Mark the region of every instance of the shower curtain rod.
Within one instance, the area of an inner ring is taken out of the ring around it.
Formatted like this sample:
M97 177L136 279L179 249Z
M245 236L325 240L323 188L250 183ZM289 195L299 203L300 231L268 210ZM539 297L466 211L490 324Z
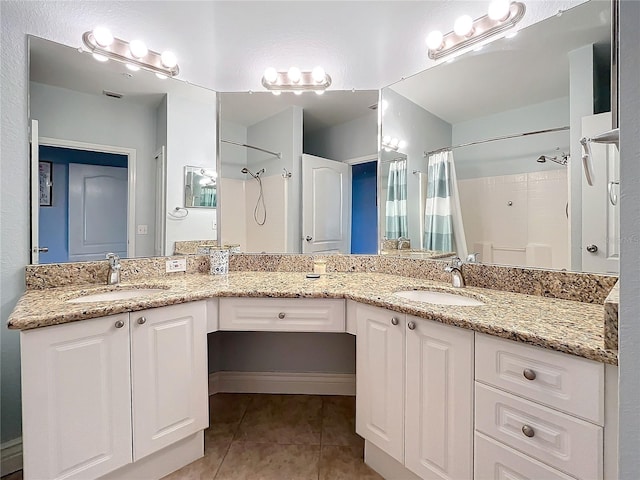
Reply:
M226 140L221 140L222 143L226 143L247 148L252 149L271 154L281 159L283 155L279 152L275 152L268 150L255 146L241 143L237 143L232 141Z
M471 142L450 147L446 147L435 150L428 152L424 152L423 156L428 157L433 154L448 151L459 148L464 147L480 144L496 141L527 136L568 130L571 128L568 126L563 126L565 127L560 127L542 130L533 131L497 137L479 141Z

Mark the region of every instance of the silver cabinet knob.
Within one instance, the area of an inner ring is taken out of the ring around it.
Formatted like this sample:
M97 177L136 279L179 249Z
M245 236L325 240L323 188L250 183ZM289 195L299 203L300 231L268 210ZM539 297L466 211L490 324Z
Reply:
M410 330L414 330L416 327L416 323L413 321L408 322L408 325L407 325Z
M307 242L311 242L313 238L311 237L313 236L306 236L305 239Z
M392 317L391 322L392 325L396 326L400 323L399 322L398 318L394 317Z
M598 251L598 246L594 244L593 244L586 246L586 250L590 253L597 253Z
M120 320L119 320L115 322L115 326L116 328L120 328L124 327L124 321Z
M286 315L285 314L284 312L280 312L278 315L279 320L280 319L284 319Z
M536 372L531 369L527 368L523 370L523 376L528 380L535 380L536 378Z
M525 425L522 427L522 431L524 435L530 438L534 437L535 433L534 429L530 426L529 425Z
M137 322L138 324L143 325L145 322L146 324L147 319L143 316L143 317L138 318Z

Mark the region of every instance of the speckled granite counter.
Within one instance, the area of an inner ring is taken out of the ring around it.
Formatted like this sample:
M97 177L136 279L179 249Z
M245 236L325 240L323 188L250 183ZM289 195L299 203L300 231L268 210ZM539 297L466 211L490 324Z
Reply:
M618 352L605 349L603 329L604 308L602 304L593 304L471 287L462 291L453 289L449 284L430 280L378 273L330 273L317 280L306 279L303 272L251 272L243 271L221 276L198 274L159 277L113 287L91 285L62 287L28 291L21 298L9 319L9 329L28 329L64 323L130 311L134 311L220 296L269 297L345 298L444 323L616 365ZM393 292L412 289L429 289L463 294L483 301L486 305L475 307L443 306L405 300L394 295ZM90 294L131 286L165 288L162 292L145 297L122 301L83 303L67 303L71 299Z

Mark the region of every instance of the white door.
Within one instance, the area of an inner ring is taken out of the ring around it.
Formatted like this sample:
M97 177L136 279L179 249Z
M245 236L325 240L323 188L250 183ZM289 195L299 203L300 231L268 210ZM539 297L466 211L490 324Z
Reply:
M473 402L474 360L474 335L472 331L407 316L406 349L405 466L424 479L471 479L473 475Z
M127 257L127 221L128 173L126 168L78 164L70 163L69 168L69 261L103 260L107 252L113 252L122 257Z
M133 412L134 462L196 432L208 427L208 383L206 317L206 301L201 301L131 313L132 370Z
M31 224L31 264L39 264L39 254L42 248L39 244L39 151L38 120L31 120L30 125L30 172Z
M303 253L319 253L323 252L350 253L351 234L350 230L351 222L351 191L350 168L348 164L310 155L303 154L302 159L302 193Z
M405 316L388 310L357 304L356 311L357 334L356 339L356 432L394 458L402 463L404 459L404 332Z
M107 317L25 331L21 332L23 437L24 479L80 479L97 478L132 461L130 352L129 343L128 313Z
M155 156L156 175L155 204L156 209L155 222L155 231L154 252L155 256L165 256L165 250L166 214L166 160L165 153L166 149L163 145Z
M583 176L582 191L582 270L586 272L611 273L619 273L619 198L620 194L619 183L619 152L615 145L591 143L592 161L594 172L594 186L589 186ZM588 138L610 130L611 126L611 113L608 112L582 118L582 135Z

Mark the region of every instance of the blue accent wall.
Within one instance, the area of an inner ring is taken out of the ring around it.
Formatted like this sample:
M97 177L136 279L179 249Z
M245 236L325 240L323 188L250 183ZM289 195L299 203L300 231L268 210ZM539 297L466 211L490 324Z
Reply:
M39 246L48 248L49 252L40 254L40 263L55 263L68 262L68 177L69 163L75 163L128 168L128 157L124 155L88 151L46 146L39 146L39 153L40 161L52 162L52 206L48 207L40 206L39 211Z
M378 250L377 234L377 162L373 161L368 163L352 165L352 217L351 240L351 254L377 254Z

